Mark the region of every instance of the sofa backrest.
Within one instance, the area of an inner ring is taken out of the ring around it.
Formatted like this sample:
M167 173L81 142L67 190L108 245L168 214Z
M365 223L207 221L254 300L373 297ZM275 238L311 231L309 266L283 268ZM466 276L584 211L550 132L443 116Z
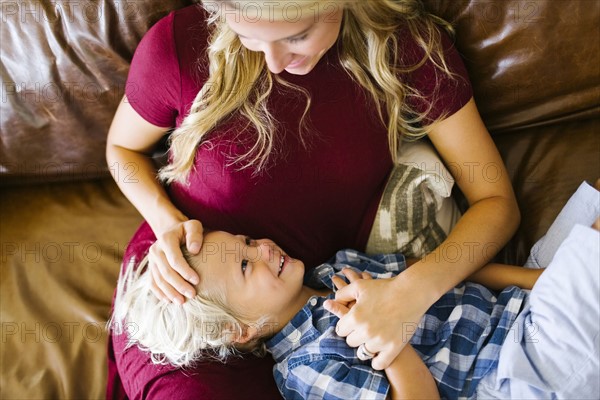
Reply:
M599 115L600 45L598 26L600 19L600 2L584 0L557 1L549 0L424 0L429 8L436 14L453 23L456 29L456 44L464 59L474 86L475 96L479 109L488 128L494 134L564 121L587 118Z
M4 184L107 176L108 170L104 156L106 137L112 116L123 93L130 59L137 44L147 29L169 11L194 3L189 0L152 1L148 0L65 1L51 2L36 0L3 1L1 5L2 63L2 113L0 123L0 175ZM494 134L553 123L559 120L575 120L598 114L598 92L600 56L597 25L600 18L600 2L585 0L495 0L425 0L426 4L433 12L456 24L456 44L463 55L472 78L476 99L485 122Z
M109 175L104 153L108 129L117 106L123 94L130 61L137 45L150 26L170 11L191 4L191 0L77 1L58 1L32 0L6 1L1 2L2 70L2 99L0 169L3 183L20 183L34 181L85 179Z

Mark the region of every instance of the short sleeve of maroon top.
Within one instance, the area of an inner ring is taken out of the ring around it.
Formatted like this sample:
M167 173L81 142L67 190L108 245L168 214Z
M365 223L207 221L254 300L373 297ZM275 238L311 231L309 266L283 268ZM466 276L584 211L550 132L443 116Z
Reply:
M204 22L206 15L199 6L193 6L171 13L156 23L144 36L136 49L131 65L126 86L127 99L133 108L149 123L162 127L178 127L187 113L196 95L204 83L208 74L200 71L204 68L207 72L207 64L201 65L201 60L207 58L200 56L205 53L208 42L208 33Z
M453 76L452 78L435 66L433 62L428 61L412 73L404 75L402 79L412 87L418 89L423 98L409 97L408 101L412 109L417 112L427 114L423 124L432 123L440 118L449 117L465 105L473 95L472 89L465 65L452 41L446 32L442 31L440 33L445 62ZM423 58L424 52L411 38L407 29L400 34L401 58L401 63L405 66L417 65Z
M274 240L291 255L301 259L311 268L326 260L338 250L344 248L364 249L387 177L393 165L388 149L386 128L379 121L370 96L348 76L338 63L338 42L323 57L308 75L298 76L283 72L281 78L307 89L313 101L309 113L310 129L307 148L302 146L298 126L305 102L276 87L270 98L271 111L280 125L278 154L264 173L255 176L250 169L242 170L230 165L228 157L243 153L252 135L232 123L220 125L211 146L199 145L189 185L172 184L169 188L171 199L188 217L198 219L207 227L260 238L267 237ZM146 34L136 51L131 67L126 92L133 108L150 123L164 127L178 127L207 78L207 62L206 51L208 36L204 12L200 7L192 6L174 12L161 20ZM473 95L463 62L446 34L442 34L446 61L458 78L453 79L436 72L432 64L427 63L403 79L420 90L426 99L436 98L427 120L434 120L441 115L449 116L464 106ZM407 34L401 41L407 60L419 55L419 48ZM426 106L415 101L414 108L421 112Z

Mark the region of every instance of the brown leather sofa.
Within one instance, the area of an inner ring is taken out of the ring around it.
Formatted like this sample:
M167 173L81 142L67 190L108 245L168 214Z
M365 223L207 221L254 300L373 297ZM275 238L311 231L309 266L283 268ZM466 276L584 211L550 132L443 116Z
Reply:
M0 162L1 272L1 398L100 398L104 396L106 334L103 330L125 245L142 219L110 179L104 157L105 138L111 118L124 89L129 61L138 42L147 29L170 10L189 5L192 1L89 1L83 2L1 1L2 100ZM456 43L470 71L479 109L505 160L523 213L519 232L498 257L505 262L523 264L530 246L543 234L567 198L582 180L594 181L600 174L600 43L599 38L600 2L593 0L427 0L428 8L456 24ZM497 170L480 165L462 169L463 173L483 173L492 180ZM130 174L119 179L136 179L133 167Z

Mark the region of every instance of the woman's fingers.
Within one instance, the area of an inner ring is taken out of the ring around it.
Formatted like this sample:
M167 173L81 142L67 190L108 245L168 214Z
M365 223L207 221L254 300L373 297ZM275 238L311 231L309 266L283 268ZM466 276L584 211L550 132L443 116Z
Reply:
M357 272L350 268L344 268L342 271L342 272L348 279L350 283L351 283L357 280L361 279L361 274L360 276Z
M335 275L332 279L338 290L335 295L335 300L327 300L324 304L325 308L340 318L336 326L336 332L339 336L344 337L349 347L356 348L362 345L375 355L371 362L372 367L377 370L383 370L390 365L404 346L403 334L392 327L391 337L386 339L385 329L389 327L389 322L386 318L383 326L377 326L377 323L373 324L373 310L382 308L377 306L377 302L369 301L369 293L385 291L380 286L389 285L387 281L374 280L370 274L366 272L359 273L349 268L344 268L342 272L351 284L348 284ZM358 307L359 297L367 302L367 306ZM384 299L384 304L388 305L389 301ZM382 315L388 315L384 311Z
M324 308L335 315L339 318L341 318L344 316L349 312L349 308L342 304L332 300L326 300L324 303Z
M359 331L355 330L351 330L345 337L346 337L346 343L351 347L355 348L359 346L367 341L367 338L360 334ZM343 329L338 325L338 330L336 331L341 336L345 336L340 332L343 332Z
M351 285L347 285L339 289L335 294L335 300L339 302L346 303L356 300L358 296L359 282L357 282Z
M199 220L187 220L183 225L185 233L186 246L189 252L193 254L197 254L200 251L203 240L203 227Z
M182 282L182 279L195 284L199 283L199 278L196 272L191 268L186 260L183 256L181 249L181 243L180 238L173 232L164 235L157 244L164 253L170 269L174 270L178 274L173 274L173 271L167 271L161 268L161 272L165 271L164 278L182 294L186 294L187 297L191 297L185 293L189 291L192 295L195 295L195 290L193 286L186 282Z
M159 300L163 300L169 302L171 302L170 298L160 289L156 283L156 280L154 276L155 273L153 269L149 267L150 273L152 278L150 288L152 292Z
M346 337L348 338L354 330L356 326L354 307L351 308L349 312L344 314L338 322L336 331L339 336ZM344 287L336 292L335 297L335 302L341 304L347 304L353 302L355 302L356 296L355 297L356 284L352 284ZM357 343L356 346L353 346L355 339L350 339L349 346L355 347L362 343Z
M372 276L366 272L362 272L360 275L355 271L350 268L343 268L342 272L348 279L350 283L362 279L372 279ZM338 290L348 285L345 281L335 274L332 278L332 281Z
M348 285L343 279L336 275L332 276L332 281L338 290ZM331 302L337 303L344 307L344 313L341 315L345 315L354 305L356 301L347 302L343 303L335 301L336 300L331 300ZM332 312L340 318L340 314L328 309L328 310Z
M368 349L376 354L371 363L372 368L376 370L382 370L388 367L393 362L397 355L392 349L385 349L380 351Z
M180 291L173 285L169 282L175 281L178 286L184 288L186 284L189 285L175 270L171 268L163 252L157 247L154 244L150 249L150 255L149 267L152 274L152 278L153 282L157 287L170 302L181 304L185 301L185 299Z
M338 276L336 275L335 274L332 278L332 281L335 286L338 290L348 285L345 281Z
M388 367L396 357L400 350L398 350L396 345L392 343L384 343L379 340L377 336L369 338L360 334L358 330L353 330L346 338L346 343L351 347L356 348L363 344L369 352L375 354L374 358L371 361L372 368L376 370L382 370ZM336 331L341 336L339 327Z
M402 281L396 279L359 279L337 291L335 297L336 301L344 303L356 300L356 305L338 321L336 332L340 336L346 338L347 344L351 347L357 347L364 343L369 351L377 354L372 363L373 368L379 370L387 368L411 338L422 315L420 304L406 303L400 308L396 302L391 302L390 298L419 298L411 291L416 289ZM401 296L406 292L406 296ZM406 286L409 290L405 291Z
M149 265L152 275L152 290L157 296L182 305L186 298L192 298L197 294L194 286L199 283L200 278L197 273L187 262L181 250L181 245L185 243L189 253L196 254L200 251L203 238L203 226L198 220L189 220L174 226L171 230L162 233L150 248L149 259Z
M346 302L339 301L336 295L336 300L329 300L324 303L326 309L341 318L347 314L353 307L356 303L354 299ZM348 279L352 283L364 279L372 279L372 276L368 272L363 272L360 274L349 268L345 268L341 271ZM348 286L348 284L343 279L336 275L332 276L332 282L338 290Z

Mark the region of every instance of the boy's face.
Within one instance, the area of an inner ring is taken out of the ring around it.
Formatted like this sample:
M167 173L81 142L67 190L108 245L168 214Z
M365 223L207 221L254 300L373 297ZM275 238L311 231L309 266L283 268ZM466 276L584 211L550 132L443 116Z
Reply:
M195 258L202 285L217 285L223 288L228 306L246 318L256 321L267 315L270 321L279 322L289 318L290 311L296 313L299 302L306 301L299 299L303 284L304 265L301 261L291 258L273 242L267 239L255 240L242 235L233 235L225 232L215 231L205 235L201 252Z

